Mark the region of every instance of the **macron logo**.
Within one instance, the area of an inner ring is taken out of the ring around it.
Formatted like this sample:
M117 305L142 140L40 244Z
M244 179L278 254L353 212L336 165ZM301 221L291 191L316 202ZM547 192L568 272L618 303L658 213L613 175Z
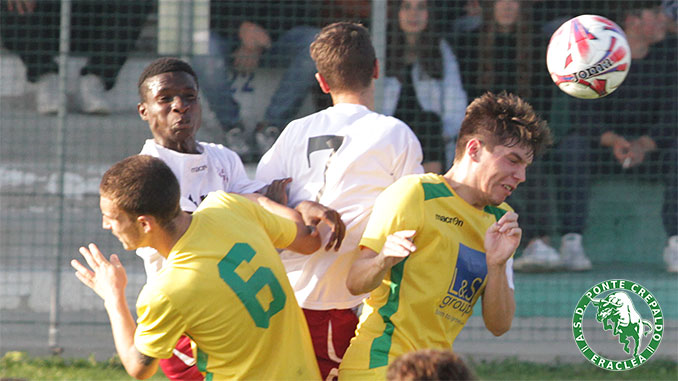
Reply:
M463 226L464 222L464 221L455 216L456 217L450 217L438 214L435 214L436 221L437 220L438 220L448 224L452 224L459 227Z

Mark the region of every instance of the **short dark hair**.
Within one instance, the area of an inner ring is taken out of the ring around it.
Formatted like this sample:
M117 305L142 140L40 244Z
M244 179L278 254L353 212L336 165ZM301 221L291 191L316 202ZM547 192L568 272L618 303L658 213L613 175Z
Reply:
M466 113L459 132L455 152L455 162L461 159L464 154L467 142L474 138L478 138L492 150L497 145L502 145L510 147L517 145L527 147L535 157L542 153L545 148L552 144L552 138L547 122L537 115L532 106L517 95L503 91L499 95L488 92L472 101L466 109Z
M310 47L310 54L315 63L318 71L327 82L331 90L347 91L360 91L366 88L371 84L376 56L368 30L360 24L348 22L337 22L324 27L319 33Z
M440 380L475 380L474 374L458 355L449 350L433 349L424 349L402 355L395 359L388 367L387 372L386 379L390 381Z
M149 78L161 74L171 72L183 72L187 73L193 77L199 89L199 84L197 76L192 67L186 62L174 57L163 57L155 60L148 65L141 74L138 81L138 90L140 98L143 102L145 99L145 95L142 89L144 82Z
M103 176L99 187L101 196L111 199L115 205L134 218L143 215L149 215L155 217L161 226L167 227L176 216L181 212L180 205L180 189L178 181L169 167L160 159L146 155L134 155L120 161L107 170Z

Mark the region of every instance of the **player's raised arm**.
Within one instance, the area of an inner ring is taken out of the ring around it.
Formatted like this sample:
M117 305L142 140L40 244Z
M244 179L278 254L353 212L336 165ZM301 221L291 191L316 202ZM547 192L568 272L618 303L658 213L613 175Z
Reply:
M370 292L379 286L383 280L387 271L410 255L417 248L410 240L415 234L415 230L405 230L394 233L388 236L379 254L373 250L366 247L362 248L360 255L353 263L348 275L346 282L346 286L353 295L359 295Z
M96 292L104 301L105 308L109 316L116 349L123 365L129 374L138 379L145 379L151 377L157 370L159 360L142 354L134 346L134 336L136 325L129 309L125 296L125 290L127 279L125 270L116 254L112 254L108 262L95 244L91 243L88 247L82 247L78 249L85 259L91 270L75 259L71 261L71 265L76 271L76 277L84 284Z
M508 260L517 248L520 242L522 231L518 224L518 215L514 212L507 212L501 219L489 227L485 236L486 259L488 271L487 282L482 301L482 312L486 328L496 336L500 336L510 329L515 312L514 292L509 286L506 269Z

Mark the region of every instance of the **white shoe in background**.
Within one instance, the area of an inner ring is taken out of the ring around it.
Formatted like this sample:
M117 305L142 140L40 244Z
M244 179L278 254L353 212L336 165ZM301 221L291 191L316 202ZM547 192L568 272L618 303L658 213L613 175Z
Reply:
M568 233L563 236L561 242L560 253L566 269L573 271L583 271L590 270L592 266L591 262L585 253L582 243L582 238L581 234L575 233Z
M253 152L247 141L244 131L239 127L233 127L225 133L225 142L227 147L235 152L244 160Z
M259 130L255 134L255 138L257 145L257 147L261 155L265 154L271 147L275 142L280 134L280 129L274 126L269 126Z
M105 98L105 88L102 80L96 75L92 74L88 74L80 77L79 90L79 99L81 111L87 114L96 114L105 115L110 114L111 111Z
M667 267L668 272L674 273L678 272L678 235L674 235L668 239L667 245L663 252L663 257Z
M537 239L532 240L524 250L522 256L514 260L513 267L515 271L524 272L531 272L552 271L560 269L562 267L563 263L558 252L552 247L547 244L541 239L537 238Z
M45 115L57 113L59 105L58 82L58 75L55 73L49 73L41 76L37 84L36 106L38 113Z

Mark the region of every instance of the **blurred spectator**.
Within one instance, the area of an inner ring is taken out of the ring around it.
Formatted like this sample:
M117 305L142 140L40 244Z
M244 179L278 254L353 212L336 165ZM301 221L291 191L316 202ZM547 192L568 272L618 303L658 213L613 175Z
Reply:
M256 140L259 152L263 153L272 145L281 130L297 113L314 83L315 66L309 55L309 47L319 29L311 25L314 20L315 0L253 1L234 0L230 1L211 1L210 6L210 52L208 56L195 57L192 63L199 76L204 79L202 89L210 108L214 111L226 135L226 142L229 147L246 158L254 153L240 116L240 107L233 97L232 83L238 75L250 76L260 66L286 67L285 72L271 99L266 103L265 120L257 121Z
M384 86L383 112L387 115L392 115L400 119L410 126L420 140L424 156L423 164L425 171L439 173L447 166L445 144L454 140L464 117L467 100L460 78L457 60L449 45L435 30L436 23L432 20L435 11L429 8L428 0L403 0L398 2L397 6L390 9L390 18ZM451 157L453 150L449 150Z
M323 0L320 13L323 20L322 24L327 24L341 20L343 21L348 20L359 23L367 27L369 27L371 19L371 10L372 0Z
M547 72L544 58L547 41L533 20L533 1L517 0L479 0L482 11L482 22L476 29L466 33L458 33L453 37L454 47L458 54L461 69L462 81L470 99L477 97L487 91L497 92L504 90L514 93L528 100L544 119L549 120L552 93L555 89ZM519 186L510 199L520 216L523 233L523 242L529 242L524 252L549 250L545 255L556 265L560 266L558 253L545 243L552 229L549 208L551 201L546 173L551 162L546 156L543 160L535 160L535 164L529 167L526 183ZM520 261L516 260L513 267L520 268Z
M130 51L134 46L144 23L153 6L152 1L112 0L106 1L76 0L72 2L71 33L71 52L85 54L88 58L87 62L80 72L78 99L82 113L109 114L110 109L105 99L105 93L114 86L118 73L125 62ZM52 114L58 112L58 66L55 59L59 51L61 0L2 0L0 11L0 34L3 46L19 56L26 68L26 75L28 82L37 83L37 111L42 114Z
M402 355L395 359L389 366L387 372L386 379L390 381L405 381L428 380L434 381L451 380L473 380L476 378L470 368L466 365L462 359L450 350L432 349L425 349Z
M457 12L453 13L448 11L452 17L448 16L447 20L451 20L450 29L453 33L462 33L474 30L480 27L482 20L482 9L479 0L467 0L465 1L456 1L457 5L455 7L459 8L459 3L463 3L463 12Z
M678 0L664 0L662 3L662 7L664 12L667 17L667 32L676 35L678 32Z
M603 175L622 175L662 181L665 185L664 202L662 213L664 227L669 239L663 255L669 272L678 272L678 143L676 105L678 88L676 37L666 38L667 19L660 6L661 1L623 1L611 5L609 17L623 27L630 45L632 60L629 73L624 82L614 93L597 100L572 100L573 106L569 113L572 124L572 130L560 143L554 153L558 175L558 204L560 208L562 241L560 249L560 258L569 270L584 270L592 267L582 245L582 236L588 215L588 207L591 181ZM534 255L524 261L535 267L546 268L548 264L543 256Z

